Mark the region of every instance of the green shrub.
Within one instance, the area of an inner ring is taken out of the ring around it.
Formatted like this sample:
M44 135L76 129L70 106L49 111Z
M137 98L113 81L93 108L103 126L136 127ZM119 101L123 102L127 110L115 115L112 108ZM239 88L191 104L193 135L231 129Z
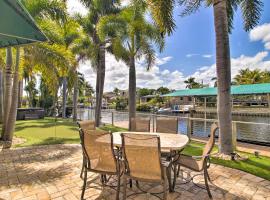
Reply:
M146 112L150 112L151 110L151 106L149 104L145 103L143 104L139 104L136 106L136 110L139 111Z
M119 98L119 96L116 100L115 105L115 109L118 110L125 110L127 106L127 99L123 98Z

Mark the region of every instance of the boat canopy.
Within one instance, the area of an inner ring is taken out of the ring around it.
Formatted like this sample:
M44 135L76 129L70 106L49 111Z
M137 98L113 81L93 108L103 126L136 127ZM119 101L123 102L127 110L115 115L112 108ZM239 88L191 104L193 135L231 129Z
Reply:
M270 94L270 83L264 83L260 84L253 84L239 85L235 85L231 86L231 94L234 95L255 95ZM194 96L216 96L217 94L217 88L215 87L210 87L208 88L188 89L178 90L174 92L173 92L162 96L167 97L175 97Z

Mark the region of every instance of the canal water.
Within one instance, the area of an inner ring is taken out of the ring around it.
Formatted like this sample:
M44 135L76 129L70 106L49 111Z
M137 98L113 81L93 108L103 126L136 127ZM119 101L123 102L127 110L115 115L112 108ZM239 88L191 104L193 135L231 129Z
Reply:
M237 135L237 139L240 141L252 143L257 143L266 145L270 145L270 117L250 116L240 116L232 115L233 121L237 121L236 126ZM204 137L208 137L209 131L210 133L211 122L199 121L193 121L192 128L192 132L194 136ZM187 134L187 128L188 120L180 117L188 117L188 114L182 114L175 114L179 119L179 132L183 134ZM114 112L113 120L115 124L120 123L118 122L128 123L128 113L122 112ZM94 110L90 109L79 109L79 118L83 120L87 119L94 120ZM112 124L112 113L107 111L102 111L102 122ZM207 114L205 119L215 119L217 118L216 114ZM205 118L204 114L193 113L193 118ZM152 114L142 113L137 113L137 116L144 117L148 117ZM249 122L251 123L244 123Z

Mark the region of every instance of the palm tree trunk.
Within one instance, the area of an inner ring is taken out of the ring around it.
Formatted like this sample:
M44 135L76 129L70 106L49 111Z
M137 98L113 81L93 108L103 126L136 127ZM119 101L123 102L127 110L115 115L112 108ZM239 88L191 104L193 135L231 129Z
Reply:
M62 118L66 118L66 109L67 95L67 77L63 77L63 92L62 107Z
M0 122L2 125L3 121L3 83L2 85L3 81L3 72L1 67L0 70Z
M3 121L2 134L2 138L4 141L7 140L5 132L6 132L6 130L8 119L11 102L11 98L12 82L12 52L11 47L9 47L7 48L6 59L5 78L5 82L4 97L4 107L3 112L4 110Z
M18 107L19 109L22 105L23 91L23 80L20 80L19 82L19 86L18 101Z
M226 0L214 0L214 19L215 23L216 43L216 68L217 74L218 94L217 111L218 115L219 127L219 132L220 152L221 154L230 155L234 151L233 147L232 138L232 128L231 105L231 100L230 102L231 94L230 90L231 78L231 71L230 54L229 39L228 28Z
M97 78L96 95L96 102L95 119L96 125L97 127L100 125L101 119L101 115L102 103L104 87L105 75L105 68L106 70L105 63L105 45L101 45L99 51L99 60L97 72Z
M20 55L20 51L19 46L16 50L16 63L14 71L13 83L12 92L12 100L9 113L7 124L5 132L5 139L12 142L12 141L15 125L17 110L18 98L19 87L18 89L19 83L19 72L18 74L19 68Z
M76 77L74 85L73 98L73 120L74 122L77 121L77 112L78 96L78 76L76 71Z
M136 72L135 63L135 59L132 55L130 58L129 73L129 99L128 103L129 107L129 128L130 130L131 122L131 118L135 118L136 114Z

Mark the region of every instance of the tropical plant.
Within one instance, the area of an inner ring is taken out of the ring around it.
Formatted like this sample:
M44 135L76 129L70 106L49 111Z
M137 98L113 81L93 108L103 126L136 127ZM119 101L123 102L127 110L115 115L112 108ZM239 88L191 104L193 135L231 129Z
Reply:
M268 82L269 80L269 72L265 71L264 72L259 70L260 69L251 70L248 68L244 69L241 69L237 75L235 76L234 80L237 85L244 84L254 84Z
M188 79L183 82L186 84L186 88L191 89L197 88L201 88L202 86L200 83L196 82L194 77L189 77Z
M161 36L159 30L152 24L145 19L146 10L144 3L131 3L130 6L122 10L119 14L106 16L100 19L98 26L98 33L102 41L105 41L108 37L112 39L111 51L117 59L121 59L126 63L129 68L129 97L128 101L129 109L129 123L136 115L136 65L135 63L136 59L140 59L143 57L145 58L146 66L147 70L149 70L153 64L155 60L155 52L152 43L155 43L159 48L161 52L164 46L164 40Z
M82 27L85 33L89 36L88 40L85 44L91 47L91 53L86 55L90 57L91 62L91 66L96 70L96 98L95 117L95 121L97 128L100 124L102 103L102 101L104 87L105 73L106 66L105 65L105 60L106 44L110 41L101 41L97 34L97 25L101 17L110 14L119 12L119 4L118 0L90 0L92 1L86 0L80 0L89 11L88 15L84 17L77 15L77 20Z
M188 15L198 10L204 2L208 6L212 6L214 11L214 20L216 39L216 62L218 97L218 103L217 110L219 123L220 143L220 153L230 155L234 150L232 140L232 122L230 101L231 97L230 93L231 77L231 64L230 57L229 34L232 31L234 14L237 8L241 8L245 31L250 30L258 24L260 18L260 14L263 6L263 0L197 0L178 0L179 5L185 7L182 16ZM160 28L161 31L170 34L173 30L175 26L173 16L173 9L175 0L141 0L146 2L152 12L152 15L156 23Z

